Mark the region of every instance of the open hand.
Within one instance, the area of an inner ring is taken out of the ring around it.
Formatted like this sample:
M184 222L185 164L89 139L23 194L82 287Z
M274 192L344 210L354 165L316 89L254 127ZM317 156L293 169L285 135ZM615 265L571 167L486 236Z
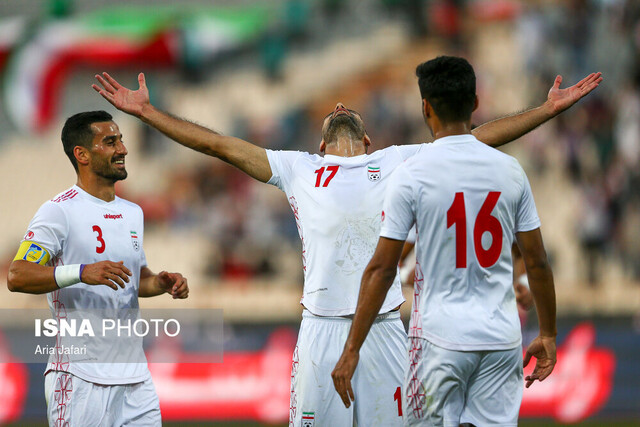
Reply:
M120 110L129 114L139 117L142 113L144 107L150 104L149 95L143 72L138 75L139 89L133 91L121 85L112 77L107 73L103 71L102 76L96 75L95 77L102 86L101 87L93 83L92 88L98 92L104 98L115 107Z
M598 72L599 73L592 73L573 86L564 89L560 89L560 85L562 82L562 76L558 75L555 80L553 85L548 94L547 103L554 115L558 114L572 106L572 105L595 89L603 79L602 77L602 73Z
M527 366L532 356L536 357L536 364L533 373L525 378L526 384L526 388L530 387L532 383L536 380L542 381L548 377L553 370L556 363L556 341L555 337L547 337L539 336L531 342L527 349L523 363L523 367Z
M83 283L91 285L105 285L115 290L125 287L125 283L129 283L129 278L132 274L130 270L124 265L123 261L116 262L108 261L102 261L91 264L86 264L81 274L81 279Z
M331 375L334 383L334 387L340 396L346 408L350 407L351 403L355 398L351 383L352 378L359 360L359 355L356 353L350 354L345 351L341 356L334 369Z

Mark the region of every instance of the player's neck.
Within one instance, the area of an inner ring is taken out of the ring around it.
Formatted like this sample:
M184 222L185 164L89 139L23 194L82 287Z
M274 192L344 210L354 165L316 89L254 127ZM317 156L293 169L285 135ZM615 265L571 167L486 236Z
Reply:
M110 180L107 181L103 178L96 175L84 176L79 173L76 185L89 194L97 198L107 202L112 202L115 198L115 183Z
M434 138L435 139L443 138L449 136L471 134L471 121L460 122L456 122L444 123L439 121L435 121L431 123L431 127Z
M345 137L339 137L336 142L327 145L325 150L325 154L334 155L344 157L352 157L364 154L366 153L365 147L363 141L359 140L355 140L351 138Z

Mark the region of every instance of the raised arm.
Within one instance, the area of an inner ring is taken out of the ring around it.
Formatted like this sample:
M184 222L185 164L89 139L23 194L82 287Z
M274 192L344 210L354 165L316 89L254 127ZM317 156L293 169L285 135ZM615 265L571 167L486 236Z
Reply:
M472 132L477 139L493 147L497 147L512 141L524 135L569 108L596 88L602 80L601 72L589 75L573 86L561 90L562 76L558 75L553 85L549 91L547 99L542 105L520 113L508 116L488 122L476 128Z
M271 178L272 174L265 149L238 138L230 137L183 119L171 115L156 109L150 102L143 72L138 75L139 90L133 91L121 85L107 73L95 76L102 86L92 85L94 89L116 108L138 118L161 132L175 141L189 148L220 159L238 168L259 181L266 182Z

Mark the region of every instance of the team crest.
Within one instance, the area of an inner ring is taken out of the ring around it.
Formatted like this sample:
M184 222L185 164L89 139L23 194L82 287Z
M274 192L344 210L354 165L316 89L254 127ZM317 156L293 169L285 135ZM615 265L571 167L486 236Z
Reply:
M369 166L368 167L368 179L371 181L375 182L380 180L381 177L380 166L371 165Z
M130 231L132 242L133 247L135 251L139 251L139 240L136 231Z
M313 412L303 412L302 415L302 422L301 426L304 427L314 427L315 421L315 413Z

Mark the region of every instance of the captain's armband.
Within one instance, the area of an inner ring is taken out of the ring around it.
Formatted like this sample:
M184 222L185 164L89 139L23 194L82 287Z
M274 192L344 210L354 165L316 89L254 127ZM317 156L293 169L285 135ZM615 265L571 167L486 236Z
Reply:
M31 241L22 242L14 259L15 260L23 260L39 264L44 265L50 261L51 256L47 250L39 244Z

